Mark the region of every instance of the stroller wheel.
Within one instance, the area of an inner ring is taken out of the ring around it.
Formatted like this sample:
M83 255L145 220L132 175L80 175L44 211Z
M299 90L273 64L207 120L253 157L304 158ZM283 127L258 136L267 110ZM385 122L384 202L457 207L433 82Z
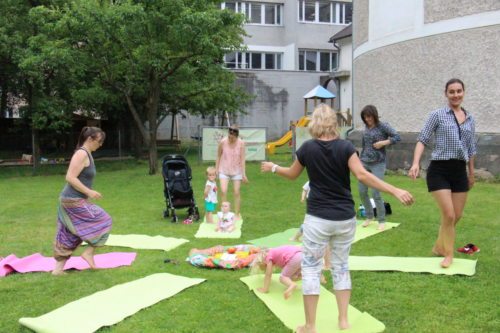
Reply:
M178 218L177 215L174 214L172 217L172 223L177 223L178 222Z
M169 209L167 209L169 208L165 209L163 213L163 217L165 218L169 217L170 213L169 215Z

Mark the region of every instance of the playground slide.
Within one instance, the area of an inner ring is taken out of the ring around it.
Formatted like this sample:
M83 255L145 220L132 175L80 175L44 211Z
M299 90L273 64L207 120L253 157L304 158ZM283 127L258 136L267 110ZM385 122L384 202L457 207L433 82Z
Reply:
M292 138L292 130L288 130L282 137L276 141L267 143L266 147L269 154L274 154L275 150L275 148L283 145L290 141ZM310 118L307 116L302 116L297 122L296 127L306 127L309 122Z

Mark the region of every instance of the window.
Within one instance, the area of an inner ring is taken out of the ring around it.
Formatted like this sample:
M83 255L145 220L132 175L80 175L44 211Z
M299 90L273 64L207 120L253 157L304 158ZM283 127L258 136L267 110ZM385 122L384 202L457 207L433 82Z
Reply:
M317 0L299 0L298 3L299 22L323 23L332 24L348 24L352 22L352 3L339 2L335 1Z
M312 71L323 71L327 72L332 71L337 67L338 56L336 52L327 51L305 50L299 50L299 70Z
M246 24L267 25L283 25L282 18L283 4L268 3L260 2L248 2L232 1L222 2L221 7L223 9L227 9L235 12L244 14L246 19Z
M233 52L225 55L224 60L226 68L240 68L261 69L278 70L282 69L282 53L244 52Z

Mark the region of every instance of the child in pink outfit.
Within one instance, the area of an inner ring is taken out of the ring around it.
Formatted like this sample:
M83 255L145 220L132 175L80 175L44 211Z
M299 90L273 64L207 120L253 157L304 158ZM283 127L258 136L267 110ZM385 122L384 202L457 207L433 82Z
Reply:
M257 289L259 292L268 293L274 266L276 266L282 269L280 276L280 282L287 287L284 293L284 298L287 299L290 297L297 286L294 281L296 281L301 278L301 272L302 250L300 246L290 245L285 245L274 248L264 249L257 255L252 264L252 273L265 270L264 285L263 287Z

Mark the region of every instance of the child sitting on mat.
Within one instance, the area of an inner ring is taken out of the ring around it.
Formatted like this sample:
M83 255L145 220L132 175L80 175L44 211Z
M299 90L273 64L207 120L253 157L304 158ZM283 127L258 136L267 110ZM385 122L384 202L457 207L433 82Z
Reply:
M205 187L204 193L205 201L205 213L207 223L214 223L213 218L213 213L215 210L217 202L217 186L215 181L216 177L216 170L214 166L209 166L206 171L207 181Z
M218 232L232 232L235 228L234 220L235 214L232 212L230 212L230 203L226 201L221 203L221 207L222 211L217 213L218 219L217 227L216 227L215 231Z

